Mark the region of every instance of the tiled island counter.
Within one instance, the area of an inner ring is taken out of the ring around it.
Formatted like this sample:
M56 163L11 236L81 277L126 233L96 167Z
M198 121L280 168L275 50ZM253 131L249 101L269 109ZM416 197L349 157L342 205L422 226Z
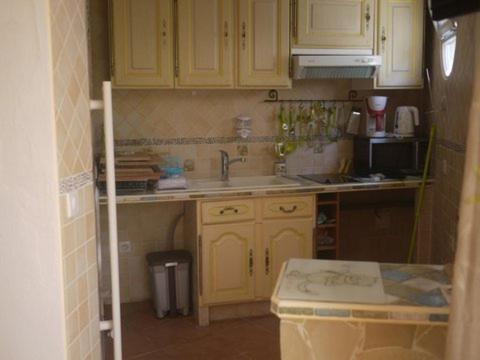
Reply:
M306 359L351 360L438 360L443 359L449 309L448 305L450 281L442 266L421 265L385 264L362 262L293 259L285 263L272 298L272 310L281 320L281 346L282 360Z

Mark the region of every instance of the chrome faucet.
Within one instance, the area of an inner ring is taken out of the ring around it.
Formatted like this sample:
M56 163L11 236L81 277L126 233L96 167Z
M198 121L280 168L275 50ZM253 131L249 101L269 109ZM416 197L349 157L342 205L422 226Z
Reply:
M229 157L228 152L224 151L225 150L220 150L221 156L221 180L224 181L228 181L229 179L229 169L230 165L234 163L239 162L245 163L246 161L246 157L240 157L230 160Z

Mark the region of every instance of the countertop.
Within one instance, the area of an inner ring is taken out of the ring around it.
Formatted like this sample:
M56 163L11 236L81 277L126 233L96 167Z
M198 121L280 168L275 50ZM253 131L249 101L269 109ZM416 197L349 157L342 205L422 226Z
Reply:
M292 259L285 263L272 296L272 311L281 318L295 318L346 321L367 321L372 322L444 325L448 323L451 282L445 271L443 266L426 265L388 264L384 263L319 260Z
M151 191L143 193L127 193L117 194L117 204L149 203L175 201L188 201L205 199L238 197L255 196L265 196L297 194L346 192L376 190L397 189L411 189L418 188L422 182L420 178L411 180L390 180L378 182L356 182L336 184L321 184L296 176L289 176L288 178L293 180L299 185L282 187L272 186L252 187L240 189L239 188L211 189L206 188L200 189L195 189ZM107 204L107 199L103 193L100 197L100 204ZM433 182L429 179L428 184Z

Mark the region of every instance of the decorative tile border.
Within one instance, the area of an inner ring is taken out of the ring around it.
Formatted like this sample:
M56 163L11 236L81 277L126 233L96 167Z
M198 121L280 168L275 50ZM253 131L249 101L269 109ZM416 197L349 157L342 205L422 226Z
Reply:
M180 145L221 144L242 143L240 144L257 143L274 143L279 136L252 136L247 138L243 138L235 136L229 137L203 137L181 138L154 138L130 139L116 140L114 145L118 147L127 146L165 146ZM311 139L328 142L332 142L323 136L315 136ZM292 137L291 140L300 140L300 137ZM346 138L341 136L338 140Z
M64 178L60 180L60 188L59 190L60 194L65 194L76 190L81 188L86 185L93 183L93 172L84 172L68 177Z
M352 321L364 321L393 322L397 321L422 324L447 324L449 319L449 314L422 313L411 311L382 311L350 309L316 308L312 304L312 307L281 306L279 307L276 303L272 303L271 310L279 315L288 316L297 316L322 319L335 319L342 318Z
M466 151L466 146L461 144L458 144L449 140L443 139L437 139L436 141L438 145L456 152L464 154Z

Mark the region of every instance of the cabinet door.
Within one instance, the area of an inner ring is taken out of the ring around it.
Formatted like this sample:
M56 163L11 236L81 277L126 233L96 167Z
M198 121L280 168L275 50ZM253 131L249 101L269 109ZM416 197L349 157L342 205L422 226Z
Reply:
M208 225L203 227L202 235L201 254L202 261L201 268L203 284L203 303L208 304L236 301L250 300L254 298L254 252L255 228L253 223L251 224L238 224Z
M358 48L373 49L374 39L374 26L375 4L375 0L298 0L296 25L294 30L296 37L296 47L339 48Z
M113 83L119 87L155 87L172 88L174 83L173 68L173 33L171 0L113 0Z
M289 0L241 0L239 4L238 39L239 53L238 86L243 87L287 87L291 85L289 77L289 36Z
M423 40L424 18L424 1L420 0L380 0L379 19L378 44L379 53L383 58L383 64L378 75L377 87L419 87L423 86L423 78L422 74L423 62Z
M265 278L263 289L265 289L264 297L270 297L274 288L283 263L291 258L312 258L313 254L313 221L310 217L309 219L280 220L272 221L264 221L262 227L262 234L265 260L263 267Z
M233 0L177 0L177 15L178 27L177 42L178 46L177 63L178 72L176 81L177 87L194 87L227 88L233 86L233 55L234 51L233 30Z

